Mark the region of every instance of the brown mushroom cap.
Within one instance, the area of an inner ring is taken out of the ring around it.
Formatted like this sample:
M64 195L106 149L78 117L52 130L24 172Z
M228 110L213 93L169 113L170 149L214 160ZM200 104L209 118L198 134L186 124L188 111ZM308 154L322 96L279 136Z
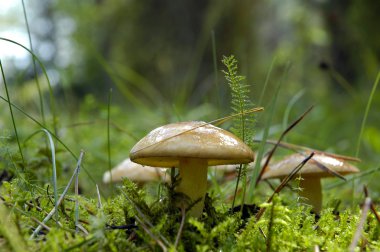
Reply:
M130 158L136 163L153 166L164 167L179 167L179 159L184 158L194 158L207 160L207 165L237 164L253 162L254 158L254 153L248 146L233 134L220 128L204 122L195 121L191 122L184 122L169 124L155 129L137 143L130 152Z
M309 160L299 172L304 178L311 177L329 177L334 176L324 170L323 171L323 166L342 175L359 172L359 169L345 161L331 156L319 153L315 153L311 160ZM278 178L282 178L290 174L294 168L302 162L307 156L298 153L287 156L280 161L274 164L269 166L263 175L261 179ZM321 164L324 166L319 165Z
M120 182L124 177L136 182L144 183L145 182L164 180L167 181L169 178L169 176L166 176L165 171L167 169L140 165L133 162L128 158L123 161L123 162L119 164L110 171L106 171L103 176L103 183Z

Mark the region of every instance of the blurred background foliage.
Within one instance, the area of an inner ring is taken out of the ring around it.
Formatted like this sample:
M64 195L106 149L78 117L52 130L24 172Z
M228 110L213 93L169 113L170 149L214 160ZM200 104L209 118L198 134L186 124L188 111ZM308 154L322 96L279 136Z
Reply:
M111 96L111 148L112 166L127 157L131 146L149 130L166 123L182 120L212 120L231 113L229 89L221 72L223 55L235 55L239 62L240 72L251 86L252 99L257 106L268 107L279 84L281 84L269 138L276 139L287 123L294 120L310 106L315 105L313 110L288 136L286 140L293 143L346 155L355 155L360 128L366 105L380 65L380 34L377 27L380 22L380 1L370 0L329 1L325 0L256 1L242 0L210 1L94 0L73 1L61 0L33 0L25 2L32 40L33 50L45 65L53 86L55 100L57 104L59 136L78 154L80 149L87 150L86 163L96 181L100 182L102 173L108 169L107 137L108 100ZM5 53L3 49L1 58L13 101L29 114L41 119L32 58L12 55L12 50ZM376 168L380 162L380 91L376 91L361 144L361 170ZM30 48L21 3L17 2L13 7L1 12L1 37L12 39ZM3 102L1 106L1 127L4 135L3 146L14 141L7 104ZM16 117L23 140L38 128L19 113ZM45 102L45 108L49 113L48 88L40 68L37 69ZM267 113L262 111L257 117L257 138L261 137ZM370 185L380 191L373 176ZM44 144L44 139L34 141L35 145ZM68 164L63 150L60 159ZM264 84L268 78L268 86L263 94ZM2 40L0 46L10 45ZM13 53L21 49L13 46ZM264 98L259 105L261 94ZM268 74L273 63L273 70Z

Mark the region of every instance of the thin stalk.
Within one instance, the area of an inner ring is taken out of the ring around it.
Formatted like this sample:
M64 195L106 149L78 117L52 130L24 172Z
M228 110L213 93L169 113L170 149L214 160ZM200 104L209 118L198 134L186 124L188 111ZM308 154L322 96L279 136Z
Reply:
M111 159L111 151L110 134L110 108L112 93L112 87L109 91L108 99L107 114L107 142L108 160L108 169L110 176L110 181L112 181L112 175L111 168L112 170ZM113 188L112 183L110 183L111 187L112 188Z
M372 102L375 91L376 93L377 86L379 82L380 78L380 70L378 73L372 89L368 100L363 118L361 125L361 127L357 142L357 146L356 150L355 157L359 157L361 142L365 127L367 119ZM355 180L353 180L352 183L352 203L354 206L354 200L355 184Z
M79 178L80 166L77 167L79 168L75 170L75 204L75 222L76 232L79 232ZM58 212L57 210L56 212Z
M272 73L273 67L276 61L276 57L274 57L271 63L268 71L266 77L262 90L262 92L261 92L258 104L261 106L262 106L262 102L267 86L268 85L271 73Z
M101 209L102 207L101 196L100 196L98 184L96 184L96 190L97 194L98 204L97 205L98 209Z
M242 164L240 164L238 169L237 180L236 185L235 183L235 188L233 198L231 209L234 209L235 205L236 196L238 191L238 187L241 175L242 168ZM240 211L244 210L243 209L243 203L240 208Z
M217 101L218 115L218 117L221 109L220 106L221 105L220 96L220 89L218 81L218 74L217 59L216 50L215 33L213 29L211 32L212 51L213 60L214 72L214 79L216 90L217 97Z
M356 231L350 244L349 249L350 252L354 252L358 242L359 242L359 240L362 235L362 231L366 221L369 209L370 209L371 201L372 203L371 198L367 197L366 196L362 210L362 214L358 225Z
M181 235L183 231L184 223L185 225L186 213L186 209L184 205L181 208L181 214L182 216L180 225L176 238L174 246L176 249L178 245L180 240Z
M57 209L58 205L58 201L57 182L57 177L56 166L55 149L54 142L51 135L46 129L42 129L43 133L44 132L48 138L51 152L52 160L52 166L53 174L52 179L54 191L54 196L55 206ZM55 215L56 221L57 226L58 224L59 219L58 221L59 216L58 215L58 211L56 211L56 217Z
M292 109L295 104L303 95L305 93L304 90L301 90L293 96L291 100L289 101L284 114L282 126L283 130L285 130L288 124L289 117L291 109Z
M0 66L3 80L7 98L7 102L9 107L10 112L14 130L18 146L22 161L23 165L22 170L26 169L25 168L25 161L21 146L20 142L16 125L12 107L10 98L9 94L6 80L2 64L1 59L0 61Z
M368 100L363 118L361 125L360 133L358 138L356 152L355 157L358 157L360 152L361 141L364 130L369 112L373 99L373 97L376 91L378 83L379 83L380 79L380 70L378 73L375 81L371 92Z

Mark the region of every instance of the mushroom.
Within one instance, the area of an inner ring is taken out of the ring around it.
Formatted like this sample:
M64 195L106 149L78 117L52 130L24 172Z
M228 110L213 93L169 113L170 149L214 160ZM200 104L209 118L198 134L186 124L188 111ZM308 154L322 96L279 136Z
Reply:
M252 162L254 159L254 153L248 146L233 134L220 128L204 122L192 121L169 124L155 129L139 141L132 149L130 153L130 157L132 161L143 165L148 165L156 167L167 167L171 168L178 167L180 182L176 189L177 192L183 193L189 197L192 202L199 201L189 210L189 215L195 217L199 217L202 213L204 205L204 198L207 188L207 167L212 166L226 164L240 164Z
M167 181L169 177L165 173L166 169L141 165L133 162L128 158L123 161L123 162L119 164L110 171L106 171L103 176L103 183L107 184L113 182L120 182L125 177L133 181L141 184L152 181L164 180Z
M305 201L313 207L314 212L319 213L322 206L322 199L321 178L335 176L331 173L334 172L343 175L359 172L358 168L341 159L321 153L315 153L313 157L305 164L299 172L301 176L300 186L301 190L299 194ZM272 165L268 166L261 179L281 178L281 179L289 175L293 169L303 161L307 155L296 153L298 154L293 154L286 157L280 161ZM327 170L331 170L333 172L328 172Z

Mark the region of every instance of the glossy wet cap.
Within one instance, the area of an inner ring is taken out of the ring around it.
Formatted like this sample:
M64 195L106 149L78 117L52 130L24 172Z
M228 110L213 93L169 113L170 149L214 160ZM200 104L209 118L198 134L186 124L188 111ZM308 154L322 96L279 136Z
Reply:
M123 178L127 178L133 181L138 182L143 182L158 181L162 180L167 181L170 176L164 173L166 169L141 165L133 162L128 158L111 170L111 172L108 171L104 173L103 178L103 183L120 182Z
M323 166L342 175L359 172L359 169L354 166L350 164L345 160L336 158L325 154L315 153L313 157L303 166L299 172L304 177L329 177L334 176L330 173L329 173L323 169ZM267 171L263 174L262 179L277 178L282 178L290 174L294 168L298 166L308 155L304 155L297 153L288 156L278 162L268 166Z
M137 143L132 149L130 153L130 157L133 162L146 165L164 167L178 167L180 158L197 158L207 160L207 165L237 164L248 163L254 161L254 153L248 146L237 137L231 133L225 130L204 122L195 121L191 122L184 122L169 124L155 129Z

